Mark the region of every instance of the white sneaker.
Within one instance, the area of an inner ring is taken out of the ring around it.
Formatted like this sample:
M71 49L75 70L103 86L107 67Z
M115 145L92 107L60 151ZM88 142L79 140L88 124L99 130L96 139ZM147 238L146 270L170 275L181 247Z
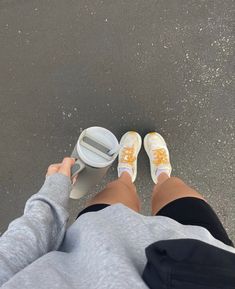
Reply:
M144 139L144 147L148 155L150 162L151 176L154 183L157 184L158 181L157 178L160 174L161 173L165 173L170 177L172 169L170 162L169 152L165 141L163 137L159 134L155 132L152 132L147 134Z
M118 170L118 177L120 177L123 172L128 172L132 178L132 182L134 182L136 178L137 174L137 160L138 154L141 148L142 142L141 136L136 132L132 131L129 131L122 136L120 143L121 148L119 153Z

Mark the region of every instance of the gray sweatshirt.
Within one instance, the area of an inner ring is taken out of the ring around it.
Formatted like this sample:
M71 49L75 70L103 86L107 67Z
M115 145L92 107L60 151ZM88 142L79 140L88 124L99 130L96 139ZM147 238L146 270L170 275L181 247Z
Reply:
M13 221L6 232L0 238L0 287L6 289L35 289L44 288L77 289L100 289L104 288L111 289L139 288L148 289L141 276L146 264L145 247L159 240L186 238L197 239L231 252L235 254L235 249L224 244L216 239L204 228L197 226L182 225L170 218L159 216L152 217L139 214L120 204L110 206L98 212L90 212L83 215L66 230L66 225L69 216L68 209L69 194L71 189L71 183L69 178L61 174L55 174L48 177L40 191L29 199L26 204L23 216Z

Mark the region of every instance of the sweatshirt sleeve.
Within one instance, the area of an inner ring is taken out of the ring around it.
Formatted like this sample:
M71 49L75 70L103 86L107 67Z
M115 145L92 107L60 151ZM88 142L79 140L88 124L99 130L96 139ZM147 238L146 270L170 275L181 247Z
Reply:
M26 203L23 216L11 222L7 230L0 238L0 286L8 280L15 274L45 254L50 251L57 250L61 244L63 240L69 215L68 208L69 194L71 190L71 183L70 178L58 173L47 177L44 184L38 193L32 196Z

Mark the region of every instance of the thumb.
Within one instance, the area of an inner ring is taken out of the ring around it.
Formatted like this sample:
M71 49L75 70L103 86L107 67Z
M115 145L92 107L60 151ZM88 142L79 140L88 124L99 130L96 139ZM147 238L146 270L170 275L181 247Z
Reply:
M64 158L58 171L58 173L64 174L66 176L71 177L71 168L74 164L75 163L75 159L71 158L67 158L69 157L65 158Z

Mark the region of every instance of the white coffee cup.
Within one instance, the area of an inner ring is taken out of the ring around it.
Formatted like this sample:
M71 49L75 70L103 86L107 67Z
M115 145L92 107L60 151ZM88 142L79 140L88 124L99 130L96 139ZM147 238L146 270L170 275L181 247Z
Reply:
M99 183L110 167L115 160L118 155L119 149L119 144L117 139L114 134L110 131L102 127L91 127L84 130L80 135L71 157L75 158L76 160L75 166L72 169L72 173L73 177L77 174L77 179L70 194L70 198L78 199L85 195L91 187ZM95 152L90 150L82 145L81 144L83 137L88 134L97 141L101 142L110 149L110 158L106 159Z

